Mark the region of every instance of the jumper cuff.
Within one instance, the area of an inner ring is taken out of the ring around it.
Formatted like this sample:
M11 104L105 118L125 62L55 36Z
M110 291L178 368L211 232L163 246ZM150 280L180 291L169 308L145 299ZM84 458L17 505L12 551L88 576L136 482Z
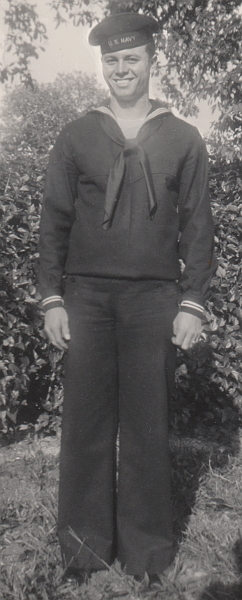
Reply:
M185 312L191 314L200 318L203 318L204 316L204 309L202 305L198 304L195 302L188 300L183 300L181 303L180 307L180 311L183 312Z
M42 310L45 312L50 309L53 308L58 307L62 307L64 306L64 302L63 297L55 295L57 296L53 296L45 298L42 302Z

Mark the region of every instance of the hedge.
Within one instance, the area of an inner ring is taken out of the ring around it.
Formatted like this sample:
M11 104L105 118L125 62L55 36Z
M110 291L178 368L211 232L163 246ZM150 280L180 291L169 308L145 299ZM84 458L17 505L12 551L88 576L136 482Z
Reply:
M94 79L79 73L73 75L59 75L54 84L43 84L31 89L17 87L6 95L2 116L3 128L0 191L0 213L1 217L0 234L1 255L0 274L0 343L0 407L4 431L28 419L35 423L35 429L48 428L54 430L59 427L62 402L62 361L59 352L50 351L43 332L43 319L39 306L39 297L36 278L36 268L38 257L38 231L43 188L49 153L58 133L66 122L75 118L100 102L105 94ZM210 150L210 182L212 205L215 220L216 248L219 265L217 273L212 282L211 297L207 305L207 321L204 327L203 338L191 352L179 352L177 370L177 388L171 404L171 425L179 432L193 423L194 435L201 416L210 427L219 420L226 433L228 420L233 413L233 405L242 410L242 376L240 366L242 352L241 329L242 316L241 303L241 256L242 250L241 235L242 229L241 196L242 184L241 163L236 156L233 161L221 155L221 145L218 137L208 141Z

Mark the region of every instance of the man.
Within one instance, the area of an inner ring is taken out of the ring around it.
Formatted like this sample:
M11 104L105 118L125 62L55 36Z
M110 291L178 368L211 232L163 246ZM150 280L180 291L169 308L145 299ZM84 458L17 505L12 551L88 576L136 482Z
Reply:
M81 573L103 568L103 561L109 564L117 557L128 573L142 578L146 571L151 578L165 569L170 563L172 550L172 524L167 419L167 406L174 379L176 346L186 350L199 339L204 303L215 266L213 255L213 229L208 193L208 170L206 150L198 131L149 98L149 79L154 49L153 34L159 31L158 22L144 15L124 13L109 17L94 27L89 38L91 45L101 45L103 74L110 91L110 99L102 106L66 126L60 135L51 154L41 221L40 256L40 277L45 313L45 329L51 342L61 349L67 350L61 457L58 530L65 567ZM117 482L116 443L119 428L119 461ZM180 261L184 264L181 274Z

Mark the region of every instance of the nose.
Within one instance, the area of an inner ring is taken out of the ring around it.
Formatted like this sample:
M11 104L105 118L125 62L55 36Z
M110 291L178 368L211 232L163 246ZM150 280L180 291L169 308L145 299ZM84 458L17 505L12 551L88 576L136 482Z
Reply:
M120 58L117 63L116 69L116 73L121 77L127 74L128 70L129 70L125 61L123 58Z

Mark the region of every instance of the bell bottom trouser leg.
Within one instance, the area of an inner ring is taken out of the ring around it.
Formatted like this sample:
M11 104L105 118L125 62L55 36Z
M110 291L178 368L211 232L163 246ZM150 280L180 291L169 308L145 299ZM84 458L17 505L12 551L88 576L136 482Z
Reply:
M167 417L167 403L175 369L175 349L171 342L172 322L177 312L177 295L175 283L148 281L134 282L82 277L68 279L65 300L70 322L71 338L66 367L60 474L58 531L65 565L70 564L78 568L99 569L104 566L98 557L110 564L116 555L129 574L144 575L145 571L150 574L161 572L169 564L172 550L172 525ZM116 494L116 439L119 422L119 445L118 491ZM80 544L72 535L71 528L84 544Z

